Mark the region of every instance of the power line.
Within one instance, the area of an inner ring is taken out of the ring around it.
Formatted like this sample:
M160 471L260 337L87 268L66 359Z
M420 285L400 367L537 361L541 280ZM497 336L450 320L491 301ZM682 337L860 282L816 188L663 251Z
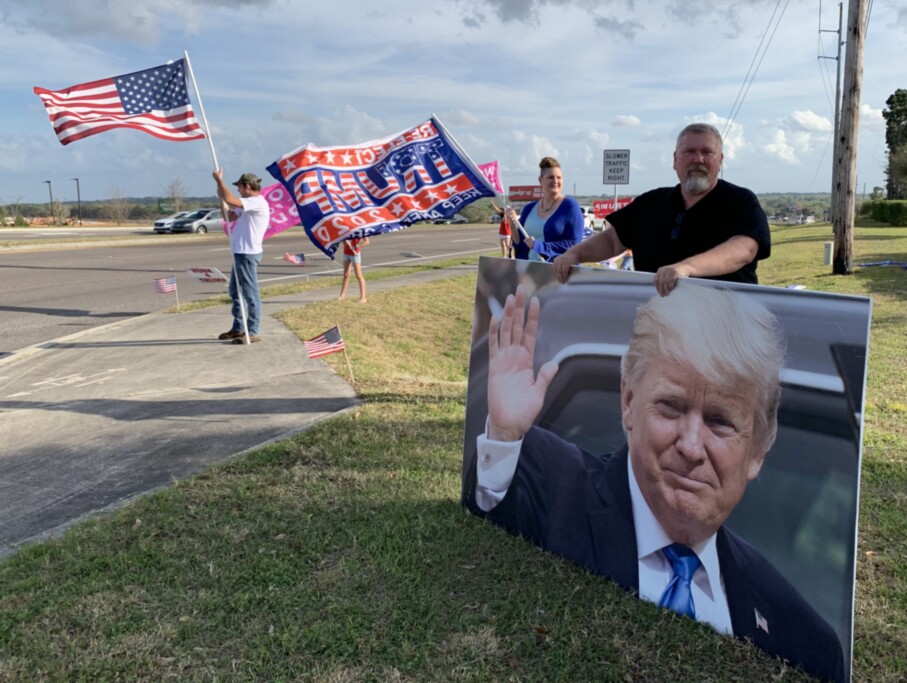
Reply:
M834 137L837 124L838 113L837 108L839 95L838 88L840 84L838 80L840 75L835 76L835 84L834 103L832 103L829 88L831 77L827 63L823 64L822 60L840 60L840 49L837 57L830 57L823 55L824 47L822 43L822 33L838 33L837 43L841 43L840 25L837 31L822 28L822 0L819 0L819 19L817 57L820 72L831 112L832 124L832 130L827 137L825 146L816 168L810 187L812 188L821 169L830 144ZM839 1L839 16L841 12L842 5ZM832 200L834 196L834 191L832 191ZM841 47L836 44L836 48ZM832 211L834 202L832 201Z
M834 112L834 104L832 100L832 95L830 91L830 84L832 80L827 63L822 61L824 59L835 59L831 57L827 57L823 54L824 50L824 46L822 42L822 33L828 31L822 29L822 0L819 1L819 27L817 35L817 61L820 68L820 74L828 103L830 112Z
M766 28L740 89L727 119L722 134L722 138L727 135L733 122L740 110L762 62L786 10L789 0L784 0L784 6L778 15L782 0L778 0ZM779 19L774 20L777 13ZM774 21L774 29L771 27Z

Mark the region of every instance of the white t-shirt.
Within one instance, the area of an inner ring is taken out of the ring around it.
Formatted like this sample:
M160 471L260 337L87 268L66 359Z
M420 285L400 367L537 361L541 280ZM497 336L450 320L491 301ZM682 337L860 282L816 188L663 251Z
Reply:
M270 209L264 196L259 195L250 197L241 197L243 208L231 207L238 217L230 235L232 251L237 254L257 254L263 251L262 243L270 220Z

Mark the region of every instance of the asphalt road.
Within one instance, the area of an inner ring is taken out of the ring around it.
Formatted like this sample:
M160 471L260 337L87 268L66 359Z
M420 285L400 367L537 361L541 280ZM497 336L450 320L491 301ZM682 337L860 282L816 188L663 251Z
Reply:
M108 238L112 236L134 236L141 235L148 236L153 234L153 230L149 228L125 227L100 227L87 225L81 226L60 227L44 226L37 226L21 228L3 228L0 232L0 243L13 243L40 240L49 240L63 243L76 241L94 237Z
M200 283L185 272L189 267L214 267L229 275L232 256L225 236L212 234L203 236L161 235L130 229L122 241L75 244L35 245L0 250L0 269L3 275L3 297L0 309L0 358L16 350L87 329L171 307L176 303L175 295L154 293L152 279L176 274L180 303L213 297L226 292L225 285ZM378 268L391 268L461 255L496 252L499 244L496 227L480 224L464 226L419 226L374 237L362 256L365 273ZM301 229L293 229L266 241L258 278L262 286L340 274L340 260L332 261L313 246ZM282 260L284 252L306 254L307 266L299 267ZM137 232L147 234L147 240L134 237ZM108 236L111 229L97 229Z

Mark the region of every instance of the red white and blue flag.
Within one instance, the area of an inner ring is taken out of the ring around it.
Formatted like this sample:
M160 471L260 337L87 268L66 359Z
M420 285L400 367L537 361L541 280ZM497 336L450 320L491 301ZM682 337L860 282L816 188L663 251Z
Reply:
M304 341L304 344L309 358L315 359L333 353L345 350L345 346L340 333L339 327L336 326L317 336Z
M33 92L41 98L58 138L63 145L98 133L117 128L130 128L143 131L162 139L174 141L187 141L205 138L205 134L197 121L189 99L184 58L170 63L145 70L74 86L58 91L35 87Z
M167 293L176 292L177 286L175 276L171 276L169 277L153 279L155 292L160 293Z
M356 145L318 147L310 144L286 154L269 166L268 170L286 189L295 201L301 223L314 244L332 258L340 242L348 238L368 236L402 229L420 220L449 217L480 197L495 197L495 190L483 174L434 116L426 122L383 139Z

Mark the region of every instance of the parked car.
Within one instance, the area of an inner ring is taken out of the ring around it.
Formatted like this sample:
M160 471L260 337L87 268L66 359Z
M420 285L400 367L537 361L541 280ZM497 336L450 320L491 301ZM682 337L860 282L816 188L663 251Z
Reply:
M176 233L193 233L204 234L214 230L222 230L223 221L222 212L218 209L205 208L195 211L181 219L175 220L171 228L171 232Z
M153 224L153 229L156 234L168 233L171 231L174 221L187 217L192 212L186 211L182 211L171 215L167 217L156 220Z
M450 217L441 218L433 220L433 224L464 224L468 223L468 219L461 214L457 213Z
M500 215L496 213L494 213L489 216L488 222L492 224L499 224L501 219Z
M585 227L592 230L601 230L604 228L605 218L596 219L593 207L585 205L581 205L581 211L583 212L584 216Z

